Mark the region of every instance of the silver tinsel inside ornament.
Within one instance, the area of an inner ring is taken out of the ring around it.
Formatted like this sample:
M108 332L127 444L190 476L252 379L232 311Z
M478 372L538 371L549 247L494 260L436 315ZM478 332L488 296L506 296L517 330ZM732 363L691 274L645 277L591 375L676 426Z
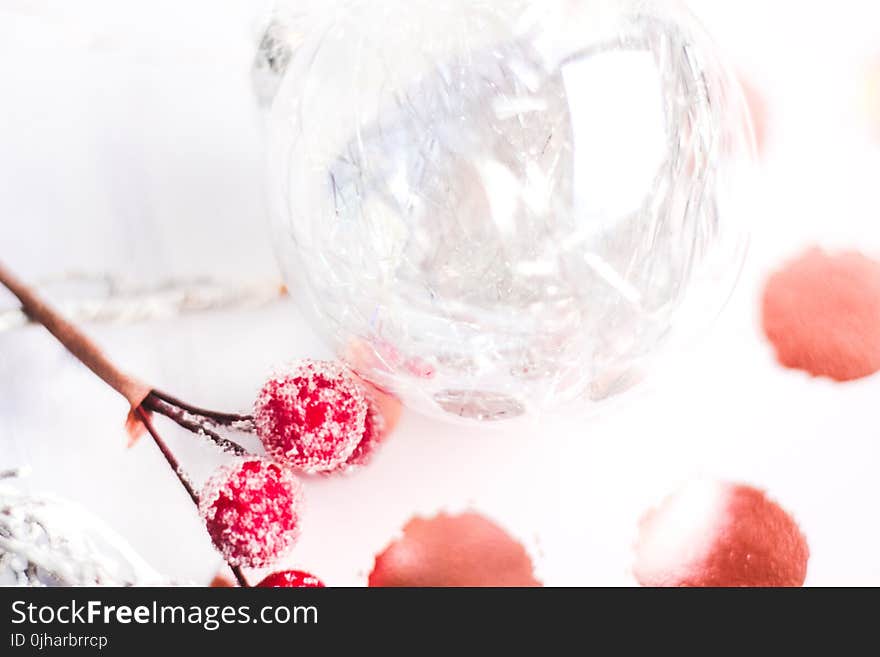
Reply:
M695 21L677 3L586 0L457 0L439 3L428 0L343 1L301 15L281 12L266 34L255 71L263 97L270 100L270 173L276 213L278 252L293 289L317 327L360 374L423 412L484 420L503 419L565 406L583 406L626 389L641 378L649 358L676 336L693 333L724 304L740 266L745 240L734 194L753 156L749 119L738 86Z

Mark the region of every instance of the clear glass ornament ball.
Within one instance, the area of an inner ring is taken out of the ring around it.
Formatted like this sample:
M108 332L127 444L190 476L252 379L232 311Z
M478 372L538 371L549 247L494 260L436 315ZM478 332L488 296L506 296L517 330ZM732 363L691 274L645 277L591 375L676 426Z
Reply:
M270 173L278 252L292 288L320 333L365 378L400 397L408 406L437 416L497 420L592 404L628 388L645 374L653 356L677 337L694 333L721 308L732 288L744 254L746 217L737 208L753 153L750 120L738 85L700 25L678 3L586 0L344 0L275 31L291 37L273 90L269 124Z

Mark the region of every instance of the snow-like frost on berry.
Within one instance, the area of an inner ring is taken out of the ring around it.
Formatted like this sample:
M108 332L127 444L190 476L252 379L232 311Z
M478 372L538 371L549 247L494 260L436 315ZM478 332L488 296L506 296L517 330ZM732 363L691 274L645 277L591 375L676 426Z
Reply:
M337 362L304 360L277 372L264 385L255 402L254 417L256 431L266 451L275 458L308 473L332 471L346 462L363 438L368 407L365 391L345 366Z
M270 574L257 584L257 587L270 588L321 588L325 587L324 583L312 574L303 571L293 570L289 570Z
M355 470L369 463L375 451L386 432L386 423L383 415L377 404L372 400L368 400L368 408L363 435L353 452L339 469L346 472Z
M803 585L807 571L810 548L795 519L761 490L748 485L709 480L692 482L674 493L642 518L635 550L634 576L643 586L727 587L787 587Z
M201 496L200 511L206 523L207 530L215 546L230 564L256 568L268 565L292 548L298 537L300 516L303 499L302 485L292 473L277 463L258 458L240 460L219 469L206 484Z

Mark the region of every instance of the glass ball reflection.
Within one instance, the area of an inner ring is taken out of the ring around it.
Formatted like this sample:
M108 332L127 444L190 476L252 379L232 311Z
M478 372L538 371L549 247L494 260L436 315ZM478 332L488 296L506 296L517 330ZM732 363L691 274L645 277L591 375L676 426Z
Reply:
M291 49L270 110L270 170L278 252L291 286L321 334L364 378L397 395L409 406L435 415L495 420L595 402L628 388L642 377L653 355L678 335L692 333L724 304L744 256L745 233L736 195L754 154L749 120L739 87L700 26L678 3L587 0L457 0L441 3L425 0L351 0L312 18Z

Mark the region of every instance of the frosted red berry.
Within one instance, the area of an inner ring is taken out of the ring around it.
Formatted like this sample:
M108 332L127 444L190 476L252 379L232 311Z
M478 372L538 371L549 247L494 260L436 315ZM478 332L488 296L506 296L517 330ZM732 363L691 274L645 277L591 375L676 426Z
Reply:
M366 464L371 460L379 446L394 429L400 418L402 406L397 398L358 378L366 392L368 403L368 412L366 418L364 435L355 450L340 469L346 471L354 470Z
M346 367L337 362L304 360L274 375L266 382L256 400L254 414L256 430L266 451L275 458L307 473L329 472L345 464L365 436L368 406L364 388Z
M297 540L303 496L301 484L293 474L278 464L262 459L248 459L235 462L218 470L206 485L200 499L200 511L205 521L207 530L215 546L230 564L248 567L261 567L269 564L289 550Z
M291 570L272 573L256 585L259 587L282 588L321 588L325 587L324 583L319 579L313 575L302 571Z
M369 401L363 436L352 453L338 469L345 470L352 470L367 464L371 459L382 438L385 434L385 422L380 410L373 402Z
M720 482L695 482L667 498L658 508L646 514L641 523L637 545L634 573L639 583L645 586L724 587L782 587L801 586L805 579L809 554L807 542L793 518L762 491L750 486Z

